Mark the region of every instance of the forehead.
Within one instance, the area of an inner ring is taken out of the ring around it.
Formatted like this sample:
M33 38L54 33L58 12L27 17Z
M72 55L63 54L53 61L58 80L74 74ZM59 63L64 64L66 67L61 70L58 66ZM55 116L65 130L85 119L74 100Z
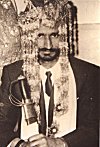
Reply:
M58 28L53 27L43 26L41 25L39 29L39 33L47 34L56 33L58 32Z

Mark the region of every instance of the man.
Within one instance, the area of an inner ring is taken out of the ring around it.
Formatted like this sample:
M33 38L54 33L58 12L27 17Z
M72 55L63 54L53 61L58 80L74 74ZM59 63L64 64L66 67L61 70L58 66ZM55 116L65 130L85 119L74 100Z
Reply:
M46 1L43 6L40 10L38 14L39 19L32 19L35 23L34 26L30 25L28 28L33 27L33 33L36 30L35 35L37 34L37 38L33 40L36 41L34 46L31 40L34 36L30 39L30 34L28 37L28 43L31 44L31 48L27 46L24 46L23 53L23 61L21 60L11 64L4 67L2 77L1 93L0 94L1 99L0 116L1 116L0 123L0 146L7 146L8 144L12 147L24 146L25 147L33 146L44 147L98 147L98 88L99 84L98 75L98 67L94 65L78 59L73 56L74 52L73 48L71 49L71 44L73 47L73 37L70 35L68 40L67 38L69 34L66 27L69 27L71 17L70 16L70 11L65 13L60 10L69 10L71 7L70 2L56 3L57 2ZM24 118L23 114L25 111L25 116L27 115L26 106L31 104L26 102L32 102L28 99L33 99L32 107L33 105L36 113L35 117L31 114L26 118L28 126L24 126ZM31 128L31 131L25 133L27 128ZM36 29L36 22L40 22ZM24 83L26 79L23 76L27 78L26 84ZM34 47L34 50L32 50L32 44ZM35 18L35 13L36 11L33 12ZM36 133L34 133L36 128L37 128ZM69 46L70 50L67 50ZM41 15L40 11L43 13ZM35 125L35 128L32 126Z

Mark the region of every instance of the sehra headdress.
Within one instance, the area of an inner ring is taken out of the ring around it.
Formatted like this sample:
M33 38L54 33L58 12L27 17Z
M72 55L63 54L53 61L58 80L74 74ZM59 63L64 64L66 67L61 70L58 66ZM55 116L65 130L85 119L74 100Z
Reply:
M21 40L22 52L22 58L24 61L23 69L26 75L26 76L30 78L31 74L34 73L34 76L37 77L38 73L39 66L38 59L38 47L37 40L39 28L42 22L42 25L50 27L58 27L59 32L60 36L59 46L60 50L60 56L67 57L70 55L73 55L78 54L78 33L77 14L77 9L71 1L65 0L41 0L43 1L37 0L39 1L33 0L26 0L26 4L27 4L25 11L20 13L19 16L19 24L22 29ZM32 71L33 69L33 73Z
M61 71L60 77L55 81L54 85L56 85L57 89L57 93L56 102L54 105L54 113L53 115L55 119L54 119L52 124L47 133L51 136L56 134L59 129L59 125L55 118L59 117L60 119L60 117L68 112L69 108L69 92L68 94L69 88L69 64L68 56L78 54L78 34L77 13L77 9L71 1L65 0L30 0L26 0L26 4L27 4L25 11L20 13L18 17L19 24L22 29L21 35L21 39L22 59L24 60L23 69L24 76L26 77L29 85L30 95L31 98L33 102L36 112L37 119L38 124L41 124L40 108L39 104L40 100L41 86L40 69L40 65L38 62L38 47L37 40L39 28L41 24L52 28L57 27L59 31L60 37L59 45L60 51L59 63ZM24 106L23 102L20 101L15 98L11 98L10 100L12 104L16 105L17 106ZM23 77L21 76L18 78L20 79ZM56 132L52 131L56 130ZM15 104L14 102L15 99Z
M18 18L20 27L22 28L21 40L22 54L22 58L24 61L23 67L24 75L27 79L30 87L30 91L31 97L34 101L37 113L38 119L39 121L39 103L41 87L40 70L40 66L38 62L38 47L37 40L39 28L41 24L45 26L52 27L58 27L59 32L60 36L59 47L61 51L59 61L60 59L61 72L62 70L61 76L58 80L56 84L61 87L62 87L59 92L59 100L60 102L63 94L63 101L66 100L68 92L68 75L69 77L67 70L68 72L68 56L70 55L74 55L79 52L78 51L78 34L77 13L77 9L71 1L65 0L46 0L42 1L38 0L35 1L31 0L32 1L28 0L26 2L27 5L25 11L20 13ZM65 108L65 111L67 111L67 108ZM66 91L65 89L64 87L66 87Z

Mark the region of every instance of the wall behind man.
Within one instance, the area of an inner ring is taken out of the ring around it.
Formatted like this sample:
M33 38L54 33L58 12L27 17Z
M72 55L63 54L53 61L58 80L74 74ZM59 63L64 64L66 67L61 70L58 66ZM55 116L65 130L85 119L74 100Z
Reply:
M97 64L95 65L100 65L100 0L72 0L77 7L78 9L78 14L79 32L79 53L80 51L78 58L80 58L92 63ZM18 12L23 11L25 8L24 0L15 0L18 8Z
M100 0L73 0L74 4L75 3L78 8L78 15L79 31L79 52L80 50L79 58L81 58L85 60L100 66Z

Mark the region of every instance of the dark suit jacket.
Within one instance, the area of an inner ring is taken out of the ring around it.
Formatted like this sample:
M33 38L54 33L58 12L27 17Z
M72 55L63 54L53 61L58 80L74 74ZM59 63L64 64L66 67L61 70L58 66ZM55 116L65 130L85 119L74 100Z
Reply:
M76 82L78 100L77 101L77 129L74 131L64 136L63 137L70 147L98 147L99 145L99 140L98 135L99 137L98 120L98 107L99 87L99 72L98 67L94 65L81 60L73 57L69 57L70 62L73 70ZM3 70L2 83L0 91L0 142L0 147L6 147L9 142L14 138L20 136L20 129L21 115L21 111L20 107L16 107L11 104L9 100L9 88L11 81L15 80L20 75L22 71L21 70L23 62L24 61L18 61L10 65L5 66ZM18 98L21 98L20 91L19 87L17 85L15 95L16 93Z

